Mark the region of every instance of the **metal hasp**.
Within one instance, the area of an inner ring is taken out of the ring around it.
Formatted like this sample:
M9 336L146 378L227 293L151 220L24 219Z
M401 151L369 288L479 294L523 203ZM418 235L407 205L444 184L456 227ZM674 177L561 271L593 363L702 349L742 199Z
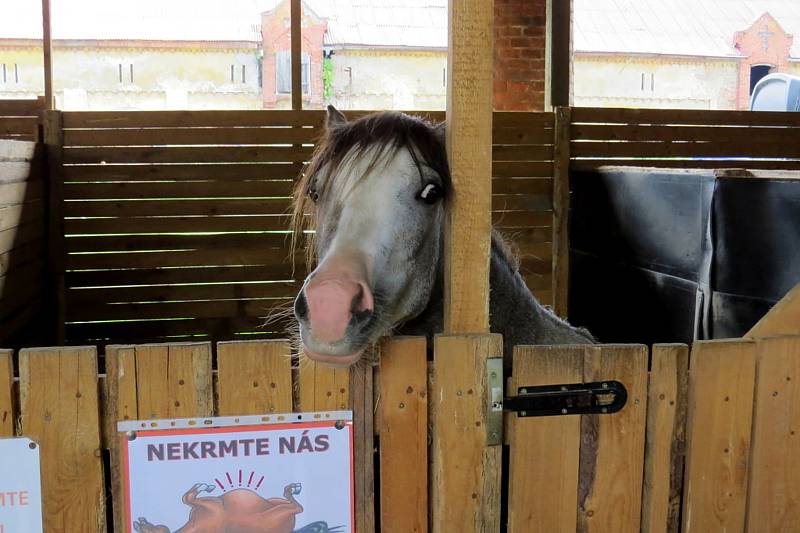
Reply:
M580 414L612 414L623 408L627 400L627 391L624 385L618 381L610 380L598 382L525 387L517 388L518 396L504 398L503 410L517 412L518 417L554 416Z

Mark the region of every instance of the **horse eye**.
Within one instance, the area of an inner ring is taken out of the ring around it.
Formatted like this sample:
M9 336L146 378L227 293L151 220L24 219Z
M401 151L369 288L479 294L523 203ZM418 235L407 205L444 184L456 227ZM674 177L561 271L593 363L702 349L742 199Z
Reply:
M439 201L442 197L442 188L435 184L429 183L423 189L419 194L419 198L427 204L432 205Z
M315 188L309 188L307 192L308 197L314 202L317 202L318 198L318 194Z

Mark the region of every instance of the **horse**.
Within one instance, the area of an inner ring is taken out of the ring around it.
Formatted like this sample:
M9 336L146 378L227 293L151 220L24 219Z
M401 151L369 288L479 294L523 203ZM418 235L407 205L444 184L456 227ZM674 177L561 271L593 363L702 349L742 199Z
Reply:
M360 362L364 353L386 334L432 336L443 330L443 235L446 212L454 195L445 148L443 124L435 125L404 113L388 111L375 113L350 121L332 105L327 108L324 131L308 165L295 186L293 210L293 250L301 238L305 238L309 265L317 264L305 280L294 301L293 310L299 330L300 351L311 360L336 367L347 367ZM595 342L589 331L572 326L537 301L520 275L518 264L504 239L494 231L491 240L490 277L490 331L503 334L505 367L509 368L513 346L523 344L586 344Z

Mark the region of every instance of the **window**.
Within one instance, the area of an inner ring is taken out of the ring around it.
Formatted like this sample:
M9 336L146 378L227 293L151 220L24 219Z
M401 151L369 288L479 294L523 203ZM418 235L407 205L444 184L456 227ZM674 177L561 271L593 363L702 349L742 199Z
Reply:
M230 82L235 84L236 80L236 65L231 64L230 69ZM240 65L240 74L241 72L240 81L244 85L246 82L246 65Z
M646 73L643 72L641 75L641 91L645 91L648 87ZM649 88L650 92L654 92L654 73L651 73L649 77Z
M279 51L276 56L276 87L279 94L291 94L291 53L288 51ZM307 54L301 54L301 82L303 94L309 94L310 66L310 56Z
M6 83L7 81L7 68L5 64L3 64L2 67L2 71L3 83Z
M755 87L758 82L768 74L769 74L773 66L767 65L752 65L750 68L750 83L749 94L752 95Z
M15 83L19 83L19 71L18 64L14 64L14 71L15 79Z
M123 68L126 67L122 64L118 64L118 71L119 83L134 83L134 68L133 64L128 64L128 68Z

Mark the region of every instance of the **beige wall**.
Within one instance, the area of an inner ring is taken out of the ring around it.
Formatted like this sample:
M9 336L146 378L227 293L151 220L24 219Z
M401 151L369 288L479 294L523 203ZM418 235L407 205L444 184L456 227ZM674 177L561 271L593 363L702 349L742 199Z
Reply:
M596 55L578 54L575 59L574 97L576 106L607 107L726 109L735 109L739 68L734 60L705 59L701 60L664 57L624 57L609 55ZM642 90L642 77L644 73L644 90Z
M57 106L65 110L148 109L212 109L261 108L259 77L259 58L255 49L175 48L146 48L69 47L54 50L54 88ZM0 62L23 64L20 87L0 83L0 99L30 97L43 93L41 48L23 49L0 49ZM230 81L230 65L235 65L235 82ZM241 83L241 65L245 65L245 83ZM123 69L123 83L119 81L119 64ZM133 82L130 81L130 65L134 67Z
M0 48L0 99L11 99L34 98L43 93L44 80L43 75L43 59L41 47L23 46ZM4 83L2 77L2 64L6 65L6 82ZM19 74L19 82L15 81L14 68L16 63Z
M443 80L447 59L446 51L398 51L354 50L343 49L335 50L332 58L333 70L333 95L331 103L342 109L444 109L446 100L446 85Z

